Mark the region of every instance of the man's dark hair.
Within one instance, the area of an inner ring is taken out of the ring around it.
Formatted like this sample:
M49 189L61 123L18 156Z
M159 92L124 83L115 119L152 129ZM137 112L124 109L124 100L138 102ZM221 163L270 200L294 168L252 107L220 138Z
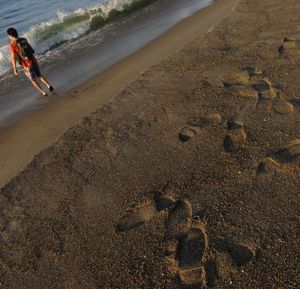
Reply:
M18 38L18 33L16 29L14 28L10 28L8 29L7 30L7 34L10 36L14 36L12 37Z

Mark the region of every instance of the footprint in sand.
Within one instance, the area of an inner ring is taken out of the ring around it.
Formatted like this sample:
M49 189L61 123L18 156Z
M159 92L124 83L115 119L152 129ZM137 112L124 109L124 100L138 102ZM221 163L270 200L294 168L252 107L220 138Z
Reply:
M165 187L162 192L156 191L149 193L150 196L146 196L139 202L135 205L128 209L119 221L116 227L116 231L119 232L127 231L137 227L152 219L154 217L161 211L166 209L170 209L174 207L176 201L173 193L168 191Z
M119 232L121 232L129 230L139 226L153 218L157 213L157 209L155 201L153 199L146 197L139 203L133 207L128 210L122 218L118 222L116 230Z
M281 149L277 151L275 155L275 159L282 163L289 163L294 161L300 158L300 139L296 139L292 141L287 145Z
M182 285L189 288L206 288L206 275L204 267L204 256L208 246L208 242L203 223L192 219L192 211L191 204L186 200L178 200L175 205L175 208L170 212L169 217L166 222L166 253L165 262L170 271L175 275L179 276Z
M257 174L260 175L273 175L280 170L280 166L275 160L270 157L263 159L259 164L257 168Z
M236 243L229 245L228 249L227 249L232 259L232 263L237 266L243 266L250 262L254 259L256 255L255 250L254 251L251 247L244 244L234 244Z
M192 220L192 208L190 203L186 200L178 200L175 205L174 209L170 212L170 215L166 222L167 232L167 238L169 239L178 238L190 228Z
M215 125L223 123L222 122L222 118L220 114L218 113L211 113L209 114L204 117L203 118L204 123L211 125Z
M253 100L249 102L255 104L256 104L258 96L257 92L252 88L249 85L250 79L249 75L247 71L244 71L240 72L235 72L230 75L226 76L223 80L223 86L229 91L231 96L235 98L240 98L248 100Z
M290 163L298 159L300 159L300 140L296 139L288 144L288 145L279 150L275 153L274 158L268 157L265 158L261 160L257 167L257 171L256 172L258 176L272 176L280 171L281 167L280 168L280 163L282 164L286 163Z
M294 106L290 103L285 100L280 98L275 101L273 105L273 110L277 113L283 115L291 114L294 110Z
M228 131L229 131L224 140L223 147L224 145L224 150L227 152L233 152L238 151L244 148L246 143L247 137L247 135L243 128L245 126L244 125L241 119L235 118L227 122L228 127Z
M220 114L215 112L214 112L203 115L191 117L188 122L189 122L189 124L195 127L208 126L214 126L222 124L222 118Z
M251 262L256 258L257 258L261 255L261 251L260 250L255 244L247 242L245 243L240 243L234 242L224 239L219 241L221 242L217 245L218 249L217 250L222 253L222 252L229 256L231 260L232 265L237 266L237 267L244 266ZM219 254L220 257L223 254Z
M177 255L178 260L180 268L184 269L185 268L192 268L200 265L206 248L207 248L207 238L204 232L203 225L200 223L193 223L191 228L180 238L178 246Z
M257 91L252 87L249 85L243 85L241 86L234 86L229 88L229 90L233 96L240 98L242 98L242 100L246 100L248 105L255 107L256 107L258 100L259 96Z
M244 148L246 142L247 136L243 129L240 130L236 130L232 132L227 135L226 136L224 140L224 148L226 152L235 152L240 150Z
M193 213L191 204L188 200L184 199L175 200L175 198L169 191L162 193L156 192L150 196L145 197L142 201L128 210L118 223L117 228L118 232L126 231L137 227L153 218L160 210L167 210L168 214L165 225L166 232L165 235L165 255L164 262L166 267L171 275L179 280L181 284L181 288L192 289L214 288L219 277L219 265L217 259L218 255L215 256L213 252L209 253L208 238L205 229L205 225L201 220L193 218ZM256 251L250 246L242 244L230 243L226 243L225 250L231 258L232 265L237 266L244 266L253 260L256 256Z
M231 86L236 86L247 85L248 84L250 80L249 73L246 71L240 71L242 72L237 72L232 74L226 79L225 79L223 83L226 88L233 87Z
M257 91L252 88L250 84L251 78L248 71L247 70L243 70L243 71L234 73L224 80L223 83L224 87L228 89L232 94L232 95L246 99L251 103L256 104L258 98L258 94Z
M179 277L182 284L185 288L206 288L206 276L203 259L208 245L207 237L205 232L203 223L192 219L192 208L190 203L186 200L179 200L174 203L172 196L166 195L153 197L145 197L141 202L129 210L120 220L117 226L117 231L120 232L129 230L135 228L149 220L155 216L159 210L164 209L170 210L170 214L166 222L166 242L165 253L166 251L165 263L170 271ZM212 276L210 271L209 277Z
M213 259L209 259L205 262L204 269L205 267L206 279L206 286L210 288L215 286L218 278L220 277L220 274L217 262Z
M273 87L271 82L268 78L264 78L260 80L253 83L252 86L258 93L260 102L265 102L273 99L276 98L277 94L277 93Z
M259 97L257 103L257 107L262 104L273 105L273 111L279 114L286 115L292 113L294 109L294 106L290 103L288 102L284 99L279 97L277 92L273 87L271 81L267 78L263 78L259 80L252 83L252 87L257 91Z
M247 98L250 104L254 103L257 108L261 104L268 104L277 97L277 91L273 87L271 81L266 77L264 75L262 70L254 66L249 66L251 67L246 67L242 72L232 74L230 77L223 82L224 86L230 90L233 94L243 98Z
M198 285L198 287L205 287L206 279L206 274L205 270L203 266L203 259L205 251L208 246L207 241L207 237L204 231L203 224L199 223L193 223L191 228L186 232L178 242L177 253L176 257L178 261L179 269L179 276L181 281L183 285Z
M282 44L279 48L278 50L279 54L283 56L294 57L300 56L300 36L293 36L289 37L285 37Z

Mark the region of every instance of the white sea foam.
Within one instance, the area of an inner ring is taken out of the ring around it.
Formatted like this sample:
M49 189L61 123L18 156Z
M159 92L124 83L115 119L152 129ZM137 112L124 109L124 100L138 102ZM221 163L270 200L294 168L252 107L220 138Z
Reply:
M0 47L0 76L9 70L9 60L10 58L8 46L2 46L4 47Z

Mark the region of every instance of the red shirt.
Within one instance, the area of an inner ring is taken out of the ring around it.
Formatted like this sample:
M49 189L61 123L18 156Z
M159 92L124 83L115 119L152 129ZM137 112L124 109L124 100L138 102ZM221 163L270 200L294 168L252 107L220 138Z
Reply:
M20 52L19 44L18 46L17 42L14 42L10 43L9 47L11 55L15 55L15 56L18 60ZM27 59L25 60L21 60L21 62L22 66L26 68L31 66L32 64L32 60Z

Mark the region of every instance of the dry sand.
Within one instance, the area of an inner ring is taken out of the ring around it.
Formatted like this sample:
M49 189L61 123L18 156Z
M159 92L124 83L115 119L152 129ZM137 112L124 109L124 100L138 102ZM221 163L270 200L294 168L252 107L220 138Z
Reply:
M0 279L2 288L137 288L299 288L297 281L299 219L300 133L300 86L298 80L300 76L300 2L296 0L243 0L233 13L204 38L195 39L181 50L143 73L110 102L66 132L58 141L37 155L30 164L1 190L1 272ZM91 83L79 92L91 99L96 99L97 89ZM185 22L191 28L202 19L201 12ZM196 28L192 37L199 36ZM64 103L78 98L75 95ZM125 61L123 74L127 75Z

